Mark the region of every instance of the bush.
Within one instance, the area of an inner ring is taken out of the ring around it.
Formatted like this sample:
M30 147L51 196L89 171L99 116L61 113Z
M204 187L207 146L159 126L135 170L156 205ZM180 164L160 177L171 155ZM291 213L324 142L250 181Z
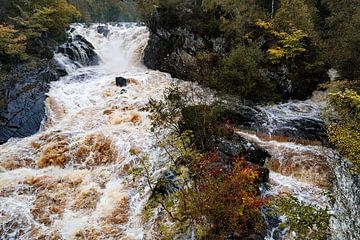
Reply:
M330 143L343 154L354 164L353 172L360 173L360 144L359 146L360 138L360 96L356 91L349 89L344 90L346 91L341 91L334 94L330 94L330 98L331 104L334 108L338 115L338 119L333 122L327 126L327 130L326 132Z
M217 89L223 89L230 93L238 95L244 99L261 101L268 100L274 92L273 88L261 68L261 64L264 60L264 56L260 49L250 46L239 46L232 51L223 61L221 69L219 73L219 77L215 80L214 84Z
M190 231L195 230L196 239L221 239L227 237L232 237L241 239L252 234L262 235L263 231L263 220L260 209L268 200L261 197L258 186L258 169L240 157L227 161L221 158L219 153L209 144L218 132L218 127L223 123L223 109L203 105L189 106L184 105L184 97L176 86L167 90L162 101L151 100L148 106L151 116L155 133L163 133L163 127L173 131L164 139L157 135L159 141L157 146L165 150L169 158L167 165L171 177L161 177L156 180L150 173L150 163L148 157L132 151L132 154L137 156L139 168L132 169L131 173L145 178L152 192L150 199L144 213L147 218L151 217L154 209L160 206L163 213L167 213L167 219L171 224L159 224L157 228L159 235L159 239L175 239L179 236L185 236ZM155 213L153 216L164 216ZM166 222L163 217L159 221ZM180 127L177 123L181 120ZM200 145L200 150L196 145Z
M182 109L182 120L180 126L182 130L192 130L194 137L193 141L199 149L206 150L211 149L215 137L227 134L221 126L223 123L223 115L225 110L221 107L214 106L198 105L193 106L189 106Z
M191 188L184 190L180 196L179 212L196 224L196 228L203 230L200 239L223 239L227 237L232 237L238 239L242 239L253 234L261 234L263 230L263 219L259 208L264 205L267 200L260 197L256 183L258 176L248 163L242 159L234 159L234 167L228 172L221 163L222 159L215 153L209 153L192 166L194 167L190 170L197 173L197 179L194 183Z
M19 29L24 32L28 39L32 39L40 37L46 33L51 37L57 39L61 39L65 34L65 30L69 23L79 18L80 14L76 8L65 0L50 0L40 1L34 0L31 4L19 7L20 11L20 16L12 18L16 23L18 28Z
M7 59L13 57L19 57L20 59L24 59L27 57L25 53L26 47L26 36L22 34L21 34L16 30L15 30L13 26L5 25L1 25L0 23L0 55L3 59Z
M279 226L282 228L289 227L289 231L296 233L295 239L300 240L308 239L315 240L324 240L329 239L330 235L329 228L329 221L330 217L326 210L315 207L311 205L304 204L300 202L294 197L291 196L286 198L279 198L275 200L272 204L274 208L273 213L278 216L285 216L286 220Z

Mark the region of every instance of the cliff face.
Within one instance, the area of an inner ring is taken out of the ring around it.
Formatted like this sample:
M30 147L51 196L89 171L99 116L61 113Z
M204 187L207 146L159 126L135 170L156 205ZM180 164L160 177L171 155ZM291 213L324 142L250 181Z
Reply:
M222 36L213 36L201 34L194 31L191 26L185 24L170 26L163 22L163 14L160 9L148 20L147 25L150 30L150 38L144 54L144 62L147 67L170 73L174 77L186 80L199 80L195 78L203 71L202 66L203 62L199 58L197 54L203 52L209 52L216 58L222 58L230 46ZM190 19L192 16L192 11L180 13L178 14Z
M9 138L16 137L23 137L31 135L35 133L39 130L41 123L45 116L45 107L44 102L46 98L46 94L49 88L49 82L57 80L58 76L55 66L50 60L44 59L34 59L30 61L13 66L11 70L6 75L4 79L0 83L0 94L1 98L0 107L0 143L6 142Z

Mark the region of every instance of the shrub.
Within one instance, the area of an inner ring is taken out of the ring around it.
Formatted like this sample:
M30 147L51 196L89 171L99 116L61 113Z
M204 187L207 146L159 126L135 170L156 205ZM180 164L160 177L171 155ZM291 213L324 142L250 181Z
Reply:
M223 61L221 69L219 73L219 77L214 84L219 89L224 89L228 92L238 95L244 99L262 101L267 100L273 92L272 87L261 68L261 64L264 60L264 56L260 49L250 46L239 46L232 51Z
M184 190L181 195L181 201L179 205L179 210L182 214L190 219L196 224L197 228L202 230L201 239L223 239L230 236L240 239L247 237L252 234L261 234L263 227L263 219L259 208L264 205L267 200L260 197L256 183L258 176L248 163L242 159L234 159L234 167L230 170L226 170L219 155L215 153L210 153L205 156L196 163L191 170L197 173L197 178L191 188Z
M226 133L222 127L223 123L223 115L225 110L221 107L214 106L200 105L193 106L189 106L182 109L182 120L180 124L181 129L186 130L192 130L194 137L193 142L200 148L198 149L207 150L211 149L214 138L218 136L225 135Z
M137 155L138 167L130 171L133 175L145 178L152 193L144 214L148 217L164 216L160 214L152 214L159 205L164 214L165 213L170 224L159 224L157 228L159 235L159 239L174 239L178 236L183 236L195 229L196 239L219 239L227 237L232 237L241 239L252 234L261 234L263 229L263 220L260 209L267 201L260 196L258 185L258 170L241 158L236 158L231 161L224 161L217 152L210 148L208 152L199 151L193 142L206 145L216 133L217 124L221 124L223 110L203 105L191 106L185 106L183 97L176 86L167 90L162 101L151 100L148 107L150 111L155 133L159 131L163 133L163 127L172 130L165 139L158 136L158 147L162 148L167 153L169 160L166 164L168 171L172 174L171 178L162 176L155 180L150 170L151 165L148 157L132 150L130 154ZM182 122L182 127L177 125L180 118ZM162 222L167 221L161 217Z
M19 33L13 26L7 25L1 25L0 23L0 55L4 58L19 57L20 59L24 59L28 56L25 54L26 44L26 36L23 36L25 35Z
M360 173L360 148L359 144L360 138L360 97L355 90L347 89L330 95L330 99L331 103L335 110L338 114L338 119L327 126L327 130L326 132L330 143L350 160L355 164L353 169L356 173Z
M272 204L274 208L273 213L279 216L285 215L286 219L280 226L282 228L289 227L289 231L296 233L295 239L300 240L308 239L317 240L324 240L329 239L330 235L329 228L329 221L330 217L326 210L299 202L295 197L290 196L286 198L279 198L275 200Z
M34 0L28 5L18 7L20 10L20 16L12 18L16 23L18 29L24 32L25 35L30 39L38 38L39 37L46 33L53 38L59 39L64 37L66 27L73 21L79 18L80 14L76 8L65 0L50 0L40 1Z

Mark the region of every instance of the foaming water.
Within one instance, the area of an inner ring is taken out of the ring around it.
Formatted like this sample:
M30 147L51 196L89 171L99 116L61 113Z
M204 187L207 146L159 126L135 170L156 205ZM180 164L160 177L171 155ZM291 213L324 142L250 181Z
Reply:
M130 149L135 148L147 153L151 159L152 169L160 169L166 159L163 152L155 147L155 140L150 130L151 123L144 108L150 98L158 99L162 97L162 91L174 81L169 74L149 70L141 64L142 55L147 43L149 34L147 28L131 23L106 26L110 31L107 37L97 32L98 24L87 27L81 24L74 24L69 34L82 36L92 43L102 62L97 66L79 68L80 64L70 60L62 54L55 54L56 61L63 64L69 75L52 84L46 102L47 117L42 130L38 134L22 139L13 139L0 147L0 235L6 239L39 239L43 237L58 239L105 239L143 239L145 234L141 219L142 209L147 197L146 184L135 185L127 172L134 164L134 157L129 154ZM123 88L116 86L115 78L119 76L129 79L128 86ZM145 189L143 195L138 192L139 187Z

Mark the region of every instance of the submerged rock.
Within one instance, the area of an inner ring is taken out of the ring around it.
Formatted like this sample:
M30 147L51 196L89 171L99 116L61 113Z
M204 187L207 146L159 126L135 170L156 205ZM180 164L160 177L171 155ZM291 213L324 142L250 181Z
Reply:
M289 141L296 140L323 141L324 123L320 118L320 113L319 108L311 106L313 103L308 99L309 103L303 102L293 102L267 107L253 107L241 105L232 110L226 111L227 118L237 125L242 129L249 130L258 134L267 135L270 137L287 139Z
M107 27L109 26L104 25L100 25L97 27L97 31L100 35L101 34L105 37L107 37L109 35L110 31L111 30Z

